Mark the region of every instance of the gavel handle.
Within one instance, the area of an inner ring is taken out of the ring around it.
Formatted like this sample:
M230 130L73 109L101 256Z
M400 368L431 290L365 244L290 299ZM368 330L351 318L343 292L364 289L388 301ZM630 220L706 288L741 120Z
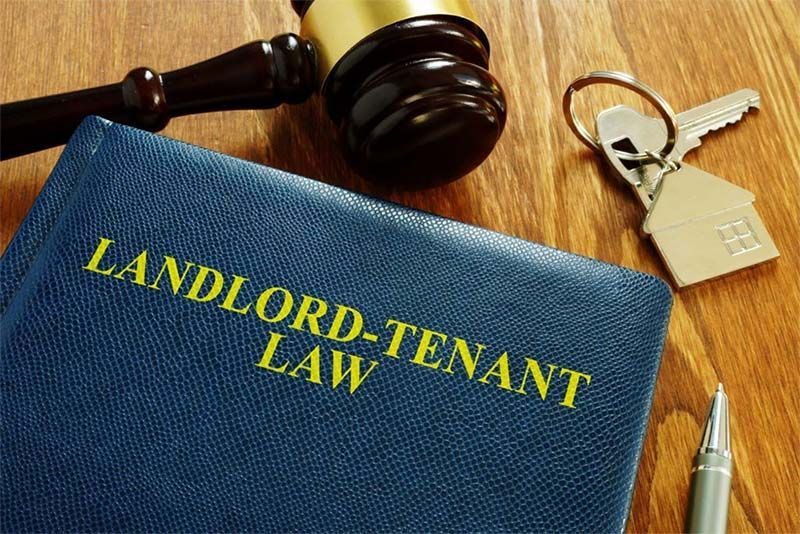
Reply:
M153 131L161 130L174 117L196 113L237 109L257 109L272 108L284 103L298 103L307 99L317 87L314 49L309 42L294 34L283 34L266 41L255 41L200 63L160 75L156 71L142 67L130 71L121 82L99 87L0 105L0 159L8 159L65 143L83 119L89 115L97 115L113 121Z

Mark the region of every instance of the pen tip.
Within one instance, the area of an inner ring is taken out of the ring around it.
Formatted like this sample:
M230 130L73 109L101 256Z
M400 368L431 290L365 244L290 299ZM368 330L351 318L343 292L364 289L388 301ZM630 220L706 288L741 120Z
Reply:
M721 454L730 456L731 447L730 440L729 413L728 398L724 390L722 383L718 383L717 389L711 397L708 414L705 423L699 449L701 452L713 449Z

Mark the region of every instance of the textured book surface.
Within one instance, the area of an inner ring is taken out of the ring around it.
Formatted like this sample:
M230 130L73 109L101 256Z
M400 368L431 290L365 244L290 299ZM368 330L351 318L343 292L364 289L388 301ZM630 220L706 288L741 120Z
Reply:
M624 529L671 305L670 289L656 278L410 209L91 117L77 131L0 263L2 390L2 531L498 531L619 531Z

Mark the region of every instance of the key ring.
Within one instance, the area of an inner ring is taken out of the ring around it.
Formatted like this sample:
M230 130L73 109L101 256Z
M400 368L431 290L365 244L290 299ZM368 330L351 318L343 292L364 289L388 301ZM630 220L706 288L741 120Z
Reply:
M643 151L651 158L651 161L658 165L659 169L655 175L649 179L646 185L648 192L653 193L659 186L662 179L668 174L680 170L680 164L672 159L666 158L658 153L648 150Z
M596 84L607 84L619 86L633 91L642 97L655 107L665 122L667 130L667 136L666 143L659 152L652 151L662 159L666 159L674 147L678 133L678 126L677 119L671 107L656 91L629 74L613 71L595 71L576 78L568 87L563 97L562 104L563 112L570 128L583 143L597 152L601 152L602 148L597 138L591 134L576 115L573 105L573 96L580 90L588 86ZM614 149L615 154L621 159L635 161L652 161L653 157L645 152L632 153L620 150Z

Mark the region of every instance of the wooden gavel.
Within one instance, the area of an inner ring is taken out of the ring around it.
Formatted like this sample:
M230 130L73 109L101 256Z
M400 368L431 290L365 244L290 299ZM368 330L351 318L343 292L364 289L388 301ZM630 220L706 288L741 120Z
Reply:
M256 41L195 65L162 74L143 66L130 71L121 82L84 90L0 105L0 156L3 160L65 143L85 115L95 115L155 132L165 127L172 117L211 111L272 108L284 103L302 103L318 89L325 98L329 115L337 127L349 163L363 176L377 181L399 185L430 184L453 180L471 171L489 155L502 132L507 111L502 87L488 70L489 46L487 37L477 24L467 0L292 0L293 8L302 18L300 35L281 34L268 41Z

